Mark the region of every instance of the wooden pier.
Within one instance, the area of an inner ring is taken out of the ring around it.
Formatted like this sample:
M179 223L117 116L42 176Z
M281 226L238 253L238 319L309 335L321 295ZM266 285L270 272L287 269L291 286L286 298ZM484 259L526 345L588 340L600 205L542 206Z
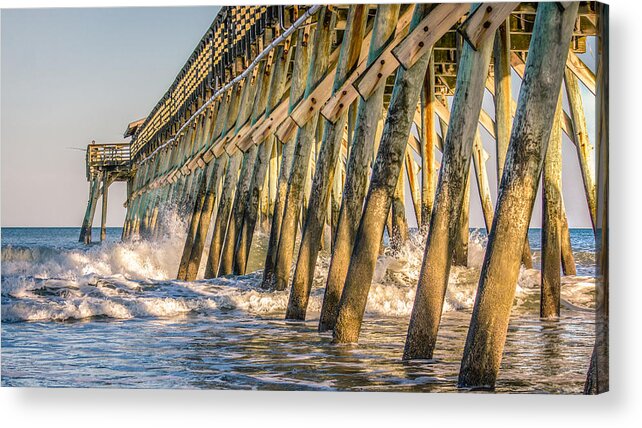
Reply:
M108 187L113 180L128 180L127 210L122 239L154 239L170 233L163 219L172 212L184 217L187 231L177 278L194 281L202 264L207 278L246 273L247 259L257 227L270 231L262 288L291 291L285 318L304 320L319 252L328 233L332 254L318 330L332 330L334 342L357 342L375 266L386 232L395 251L409 238L404 204L412 204L416 222L427 235L424 258L404 350L403 359L430 359L435 348L451 264L467 264L470 194L479 194L489 238L460 372L460 388L493 388L498 374L520 266L533 267L527 235L540 179L543 187L541 317L556 319L560 314L560 276L575 271L561 186L561 144L564 137L575 143L587 204L602 260L598 312L599 335L586 392L604 392L608 387L608 263L606 242L608 173L608 5L587 1L540 3L458 3L401 5L240 6L223 7L163 97L144 120L130 125L131 145L89 145L87 152L87 176L91 191L80 241L91 242L91 224L97 199L103 194L103 231ZM598 113L596 138L589 140L579 85L595 96ZM496 145L498 182L488 181L483 133ZM596 72L582 61L589 38L595 38ZM521 78L518 100L513 99L512 75ZM489 93L495 102L489 112L482 99ZM497 185L498 197L494 202L489 187Z
M108 196L109 186L116 181L122 181L129 182L131 177L131 164L130 145L125 143L118 143L96 144L92 142L86 148L86 177L89 184L89 197L85 216L82 224L79 241L88 244L92 242L91 230L98 198L102 198L101 224L100 240L104 242L106 235L106 227Z

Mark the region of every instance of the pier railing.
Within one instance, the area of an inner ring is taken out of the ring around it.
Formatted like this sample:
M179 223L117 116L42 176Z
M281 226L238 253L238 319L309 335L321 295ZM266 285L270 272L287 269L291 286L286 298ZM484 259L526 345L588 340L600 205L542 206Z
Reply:
M299 6L223 6L209 28L167 91L150 113L145 121L136 132L132 141L132 159L136 160L143 154L150 153L163 142L162 137L167 135L174 127L182 124L184 117L200 107L205 100L205 96L223 86L243 71L247 65L240 58L251 59L256 55L255 48L256 44L262 37L266 29L279 22L280 26L289 25L293 16L297 16L296 10L305 7Z
M129 168L131 159L130 152L130 144L124 143L114 143L110 144L88 144L86 154L86 172L87 180L90 181L99 171L109 167L116 168Z

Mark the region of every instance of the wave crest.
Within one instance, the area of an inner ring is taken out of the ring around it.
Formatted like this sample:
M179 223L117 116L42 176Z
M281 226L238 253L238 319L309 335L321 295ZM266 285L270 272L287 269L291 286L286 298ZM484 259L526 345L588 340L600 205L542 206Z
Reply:
M221 311L236 310L254 314L282 316L287 307L289 291L267 291L260 288L262 272L236 277L227 277L189 282L174 280L181 254L185 225L177 223L171 238L167 237L155 242L143 241L123 243L107 243L87 248L58 249L49 247L3 247L2 252L2 320L8 322L31 321L58 321L99 317L122 319L145 317L177 317L193 314L214 316ZM388 250L378 258L365 313L376 316L409 317L414 303L415 292L423 257L425 236L415 231L403 247L395 254ZM452 267L443 311L469 310L473 305L486 242L485 235L472 233L469 245L469 267ZM562 292L572 311L591 307L594 296L594 279L585 277L564 277ZM539 271L522 269L516 289L516 305L530 310L536 306L539 296ZM309 318L317 317L321 307L330 256L321 254L318 262L308 310Z

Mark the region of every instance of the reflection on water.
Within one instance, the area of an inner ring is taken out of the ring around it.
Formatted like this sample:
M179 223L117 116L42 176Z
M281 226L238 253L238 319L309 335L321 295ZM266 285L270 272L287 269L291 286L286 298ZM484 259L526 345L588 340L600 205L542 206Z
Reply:
M445 314L434 360L406 363L401 362L407 322L399 319L366 319L358 345L332 345L330 335L316 333L316 320L294 323L272 318L256 317L249 318L232 312L215 318L197 315L171 320L144 320L9 324L3 327L3 386L56 386L166 388L207 388L284 390L422 391L454 391L469 318L469 312L453 312ZM531 392L580 393L591 351L592 331L589 317L566 317L559 322L542 322L525 316L512 319L496 392Z
M477 261L468 269L453 270L434 360L403 363L401 358L421 255L422 237L415 237L399 257L381 256L358 345L331 345L331 335L316 332L327 258L321 258L311 301L310 319L304 323L283 321L288 292L266 292L258 288L260 274L189 283L170 280L176 264L172 247L131 247L117 243L85 249L74 246L63 249L51 243L26 244L19 248L21 239L10 234L11 244L7 245L3 229L2 316L2 386L177 388L218 388L223 389L400 391L433 392L457 391L456 382L479 271ZM565 277L563 317L558 321L543 321L538 318L539 274L533 270L521 273L496 392L581 393L594 339L592 306L593 280L585 277ZM260 264L263 241L258 240L252 262ZM575 233L574 248L588 245ZM68 236L59 233L61 242L78 232L72 229ZM483 253L483 237L476 242ZM46 251L47 246L59 250Z

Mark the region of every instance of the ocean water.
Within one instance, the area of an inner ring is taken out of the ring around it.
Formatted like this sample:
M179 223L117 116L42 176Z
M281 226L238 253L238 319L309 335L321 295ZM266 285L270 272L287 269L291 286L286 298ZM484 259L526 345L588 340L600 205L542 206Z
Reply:
M469 268L453 267L434 360L402 363L401 357L426 237L415 231L399 255L384 254L378 259L359 344L333 345L330 333L320 334L316 331L329 255L323 251L316 269L307 322L283 321L289 292L266 291L259 288L267 238L259 233L249 257L248 275L190 282L174 281L182 249L184 225L175 222L172 237L153 242L119 243L121 228L108 229L107 242L86 247L77 242L79 228L2 228L2 237L2 355L1 368L2 386L239 389L389 391L441 392L454 391L486 241L485 232L473 229L469 246ZM594 340L594 243L591 229L575 229L570 232L579 275L562 278L562 317L555 321L539 320L539 270L521 270L496 392L545 393L581 393ZM540 230L532 229L528 235L536 263L539 267Z

